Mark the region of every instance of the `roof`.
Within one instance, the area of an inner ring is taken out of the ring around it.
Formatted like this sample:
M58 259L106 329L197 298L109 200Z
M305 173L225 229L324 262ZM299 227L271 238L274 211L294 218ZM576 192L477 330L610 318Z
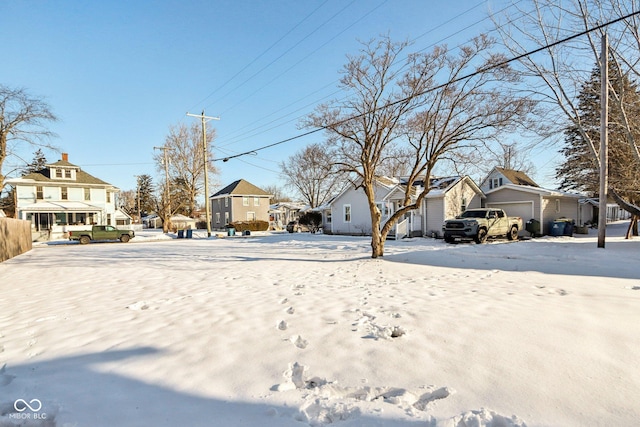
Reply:
M487 191L487 194L491 194L495 192L502 191L508 189L517 191L521 191L530 193L537 194L544 197L568 197L580 199L586 198L583 195L575 193L564 192L557 190L552 190L546 189L539 187L534 187L526 185L521 185L507 184L498 187L492 190Z
M20 210L26 212L40 211L45 212L63 212L67 211L84 212L98 212L102 211L102 207L95 206L87 203L76 201L49 201L45 202L40 202L22 207Z
M30 173L19 178L8 181L11 183L26 183L27 181L45 183L70 185L75 184L86 184L112 186L112 185L94 176L83 171L78 167L64 161L60 161L48 166L56 167L54 166L61 166L60 163L65 163L74 167L77 168L75 180L56 178L51 178L50 173L50 169L46 168L39 171Z
M536 187L540 186L527 175L523 171L519 171L515 170L498 167L494 169L499 172L505 176L513 184L518 185L522 185Z
M267 192L252 184L244 179L240 179L230 184L211 196L212 198L219 197L227 195L260 196L270 197L272 195Z

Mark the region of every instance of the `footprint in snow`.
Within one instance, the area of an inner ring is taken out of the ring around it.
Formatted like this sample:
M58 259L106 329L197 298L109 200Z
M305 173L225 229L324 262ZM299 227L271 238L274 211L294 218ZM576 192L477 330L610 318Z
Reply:
M278 323L277 328L280 330L285 330L289 327L288 326L287 322L283 320Z
M295 335L290 338L290 341L297 347L301 349L305 349L308 345L308 341L304 339L299 335Z

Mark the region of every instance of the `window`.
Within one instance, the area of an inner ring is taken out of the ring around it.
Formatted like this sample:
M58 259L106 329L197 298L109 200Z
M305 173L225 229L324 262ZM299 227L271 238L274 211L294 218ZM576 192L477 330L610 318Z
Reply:
M56 178L62 178L62 169L57 169L56 168L55 173Z
M43 187L41 186L37 186L36 189L36 199L38 200L42 200L44 199L43 192Z
M462 197L461 204L461 212L462 212L466 211L467 207L467 201L465 197Z
M61 200L68 200L68 191L67 187L61 187Z
M65 171L65 178L67 179L71 179L72 175L71 177L71 170L67 169Z
M249 206L249 197L245 196L243 196L243 206Z
M229 212L225 212L225 224L228 224L229 222Z
M345 204L347 205L343 205L343 214L344 222L347 223L351 222L351 205L349 204Z
M229 206L229 199L230 198L226 197L225 196L224 203L225 208Z
M254 197L254 206L260 206L260 198L258 197Z
M501 178L493 178L490 182L490 189L493 189L503 185L503 179Z
M555 199L555 211L556 213L560 213L560 201L559 199Z
M216 214L216 223L218 223L219 225L221 218L221 216L219 212L217 213Z
M254 221L256 220L256 216L255 212L247 212L246 217L248 222L249 221Z
M106 202L109 203L111 202L111 192L107 191L106 194Z
M84 199L85 201L89 201L91 200L90 193L90 188L84 188Z

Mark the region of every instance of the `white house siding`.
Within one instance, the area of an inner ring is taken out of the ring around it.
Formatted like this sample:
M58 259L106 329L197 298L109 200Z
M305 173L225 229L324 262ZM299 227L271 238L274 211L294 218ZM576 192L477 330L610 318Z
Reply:
M438 235L439 237L442 233L442 225L445 219L445 208L444 195L436 198L426 198L424 205L424 216L425 224L424 229L427 236Z
M544 221L542 225L543 233L548 235L550 228L550 222L560 218L568 218L578 222L579 217L579 211L578 200L577 198L557 197L544 197L543 204L543 215Z
M359 235L371 235L371 217L366 196L362 188L355 189L351 187L344 192L331 203L331 233L336 234ZM374 191L376 195L375 200L383 204L383 199L390 189L380 185L374 185ZM349 204L351 208L351 221L346 222L344 216L344 207Z

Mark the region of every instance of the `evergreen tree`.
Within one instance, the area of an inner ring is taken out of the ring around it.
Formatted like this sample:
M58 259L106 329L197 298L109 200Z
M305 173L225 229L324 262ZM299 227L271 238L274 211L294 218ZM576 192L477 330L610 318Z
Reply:
M634 155L627 139L626 128L622 123L622 112L610 94L608 132L609 186L628 201L637 205L640 200L640 195L637 191L640 186L640 163ZM599 164L576 124L568 127L565 133L565 145L560 152L565 156L565 162L556 169L556 175L560 180L560 189L580 191L595 197L599 190ZM589 80L583 84L579 97L580 120L582 129L595 142L600 141L600 112L601 74L598 66L593 71ZM635 141L640 141L640 95L637 84L631 81L615 67L613 61L610 61L609 79L612 89L622 96L624 107ZM595 149L600 149L597 143Z
M139 194L140 204L140 209L142 216L144 216L154 211L155 210L156 202L154 196L154 187L151 175L144 174L139 176L137 181ZM138 199L136 194L135 211L138 212Z
M21 171L25 175L31 173L40 171L44 169L47 163L47 159L41 149L38 149L34 154L34 159Z

